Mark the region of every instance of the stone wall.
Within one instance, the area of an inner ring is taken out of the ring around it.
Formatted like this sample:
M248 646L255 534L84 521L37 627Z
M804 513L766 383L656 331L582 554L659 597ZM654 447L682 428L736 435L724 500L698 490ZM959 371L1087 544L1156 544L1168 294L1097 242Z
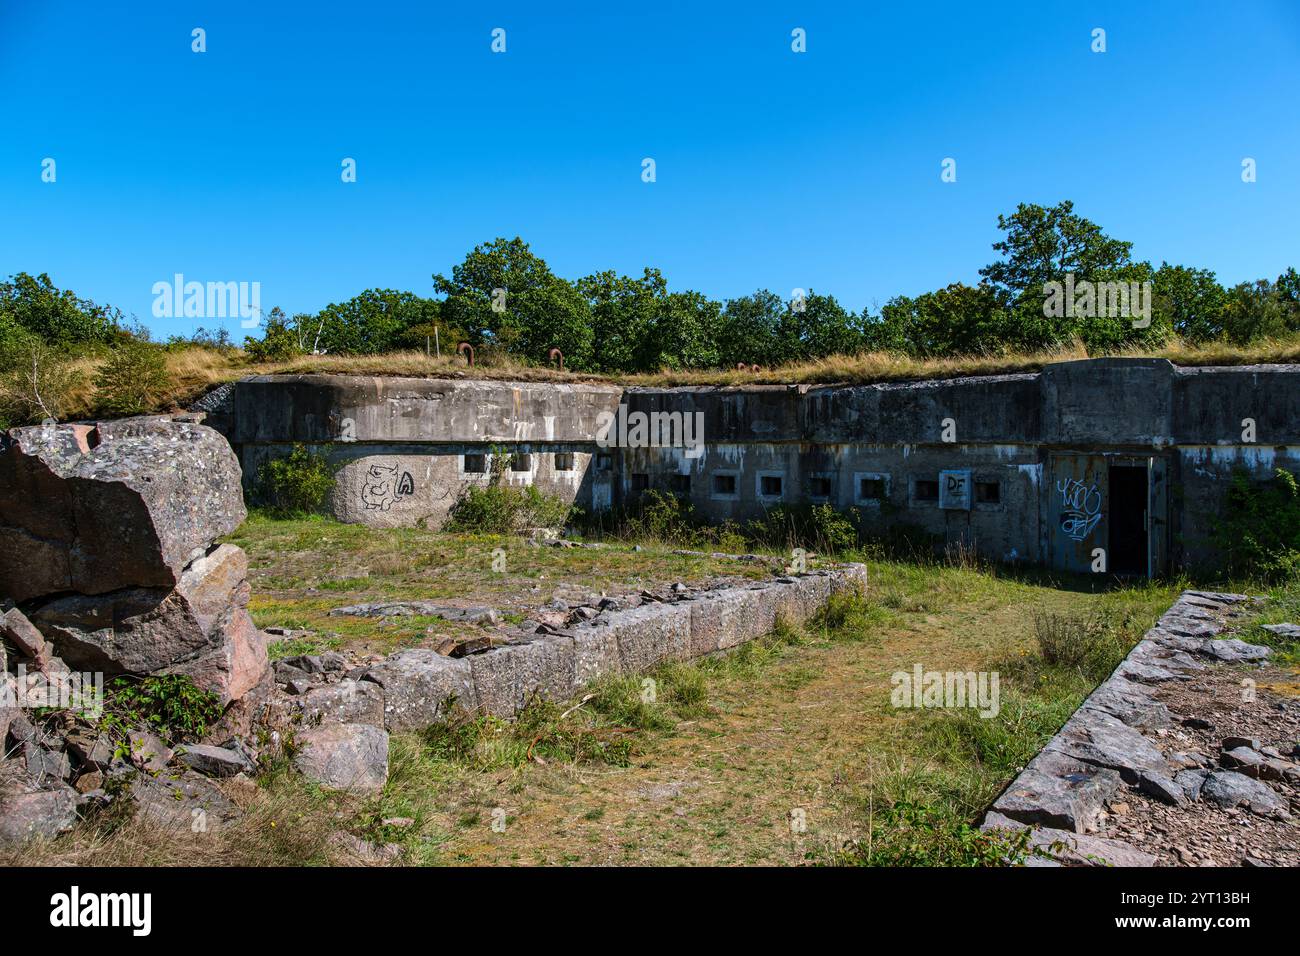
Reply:
M1031 859L1033 865L1053 864L1147 866L1165 863L1213 862L1226 849L1236 863L1243 853L1269 854L1272 842L1294 851L1297 837L1285 793L1299 794L1300 768L1289 740L1286 755L1258 741L1224 735L1225 725L1256 720L1278 737L1286 737L1300 721L1289 703L1257 701L1251 671L1230 672L1217 684L1209 679L1216 669L1239 664L1258 665L1269 657L1270 649L1218 634L1252 602L1244 595L1186 591L993 803L982 828L1010 830L1033 828L1032 844L1048 855ZM1222 810L1232 833L1210 851L1193 851L1179 843L1203 840L1218 828L1212 814ZM1216 730L1224 752L1218 759L1193 747L1194 734ZM1159 823L1144 825L1138 804L1147 800L1164 811ZM1260 818L1253 830L1232 823L1241 807L1248 813L1238 824ZM1179 817L1203 810L1180 826Z

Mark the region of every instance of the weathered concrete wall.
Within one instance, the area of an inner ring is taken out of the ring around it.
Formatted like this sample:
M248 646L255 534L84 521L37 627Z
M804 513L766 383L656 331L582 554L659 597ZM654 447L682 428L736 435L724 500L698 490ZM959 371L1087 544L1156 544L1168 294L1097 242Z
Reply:
M821 501L859 513L866 528L912 525L950 541L963 540L992 558L1014 557L1077 568L1116 526L1106 499L1088 541L1063 543L1058 523L1081 520L1053 499L1060 474L1073 475L1107 498L1106 467L1155 461L1161 479L1152 485L1168 503L1168 520L1155 516L1159 568L1213 561L1209 536L1222 493L1235 467L1266 479L1275 467L1295 467L1300 455L1300 366L1181 369L1162 359L1105 359L1051 364L1039 373L861 386L782 386L655 388L320 375L255 378L236 384L232 400L218 409L250 479L267 456L283 454L294 442L325 445L342 468L333 508L342 519L381 525L441 522L463 488L486 478L466 470L466 455L482 455L499 446L532 456L525 472L507 472L504 481L533 484L589 510L632 502L644 489L657 488L689 498L697 514L711 521L746 520L777 504ZM665 414L699 426L697 447L603 447L601 425L616 412L622 416ZM969 508L940 507L931 494L942 473L967 471L973 498ZM1048 475L1051 456L1091 456L1085 461Z

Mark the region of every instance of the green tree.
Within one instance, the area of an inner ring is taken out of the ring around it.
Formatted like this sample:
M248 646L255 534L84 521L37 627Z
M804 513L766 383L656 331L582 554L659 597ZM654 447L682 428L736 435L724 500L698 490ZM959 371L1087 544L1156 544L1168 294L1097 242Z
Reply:
M1143 282L1152 279L1150 264L1132 262L1131 243L1109 237L1094 223L1074 213L1072 201L1066 200L1052 207L1021 203L1011 216L998 216L998 227L1007 234L992 247L1004 257L979 271L984 280L992 286L1009 315L1007 345L1019 350L1048 349L1079 339L1092 351L1105 351L1133 344L1158 344L1168 333L1168 326L1153 320L1144 329L1134 325L1131 316L1078 316L1065 309L1061 315L1051 315L1046 307L1048 283L1066 283L1069 275L1074 283Z
M1211 270L1200 269L1171 265L1164 261L1152 277L1156 311L1176 334L1190 341L1197 342L1218 338L1223 332L1223 313L1227 298L1226 293Z
M1285 297L1285 293L1269 280L1261 279L1254 282L1243 282L1228 290L1223 313L1223 335L1231 343L1242 345L1264 338L1276 338L1285 336L1300 329L1300 310L1295 309Z
M71 290L59 290L45 272L35 277L20 271L6 282L0 282L0 316L4 316L8 328L21 327L50 345L60 347L88 344L108 344L122 337L120 310L77 297Z
M1009 332L1007 315L993 289L983 284L975 287L954 283L940 290L915 297L896 297L883 307L880 320L868 333L872 347L899 351L921 358L976 354L994 354L1006 351Z
M395 350L410 327L432 323L440 313L437 301L418 296L412 293L386 289L369 289L344 302L331 304L312 317L296 317L293 325L299 337L299 349L304 352L318 351L333 354L379 354Z
M777 294L767 290L760 290L748 296L727 301L722 311L719 333L719 362L725 367L740 362L756 363L766 366L778 364L784 356L781 340L782 319L787 306Z
M833 296L819 295L810 290L800 303L787 303L778 334L783 361L802 361L820 358L835 354L852 354L861 350L864 344L863 336L856 317L843 308Z
M532 253L527 243L517 237L513 239L498 238L473 249L462 262L453 267L451 276L433 275L434 290L445 297L441 303L441 314L446 321L464 330L473 345L492 344L528 361L544 362L551 347L560 347L569 366L580 369L591 366L594 338L591 313L587 300L572 284L554 275L544 261Z

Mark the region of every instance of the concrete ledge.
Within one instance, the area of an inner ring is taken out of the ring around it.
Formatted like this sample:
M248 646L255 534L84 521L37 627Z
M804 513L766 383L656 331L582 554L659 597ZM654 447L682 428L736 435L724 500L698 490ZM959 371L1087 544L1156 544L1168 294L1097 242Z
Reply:
M453 697L463 707L472 710L478 706L470 664L466 660L448 658L430 649L417 648L398 652L367 671L363 678L377 684L383 689L385 726L391 732L426 728L446 714L446 702Z

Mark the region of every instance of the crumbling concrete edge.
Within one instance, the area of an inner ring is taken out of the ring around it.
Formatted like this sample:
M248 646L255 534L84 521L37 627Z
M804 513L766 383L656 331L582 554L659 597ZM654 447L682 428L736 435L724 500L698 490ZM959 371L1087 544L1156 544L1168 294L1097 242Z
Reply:
M643 673L660 664L724 651L772 632L778 618L800 624L824 608L833 594L867 588L866 565L849 563L832 569L742 586L690 593L677 601L647 604L603 615L595 620L460 658L450 658L424 647L399 651L362 673L360 680L378 685L383 690L383 725L390 732L421 730L445 718L450 706L507 718L518 712L534 694L553 700L568 700L593 680L609 675Z
M1043 866L1076 865L1155 866L1158 859L1122 841L1093 836L1105 804L1126 784L1144 789L1168 783L1174 774L1163 756L1142 732L1171 725L1169 711L1152 696L1152 685L1185 679L1207 666L1202 660L1225 662L1256 660L1267 655L1267 650L1235 639L1217 640L1231 618L1259 599L1239 594L1185 590L1108 677L1086 699L1052 739L993 802L980 828L984 830L1033 828L1029 846L1040 852L1027 860L1027 865Z

